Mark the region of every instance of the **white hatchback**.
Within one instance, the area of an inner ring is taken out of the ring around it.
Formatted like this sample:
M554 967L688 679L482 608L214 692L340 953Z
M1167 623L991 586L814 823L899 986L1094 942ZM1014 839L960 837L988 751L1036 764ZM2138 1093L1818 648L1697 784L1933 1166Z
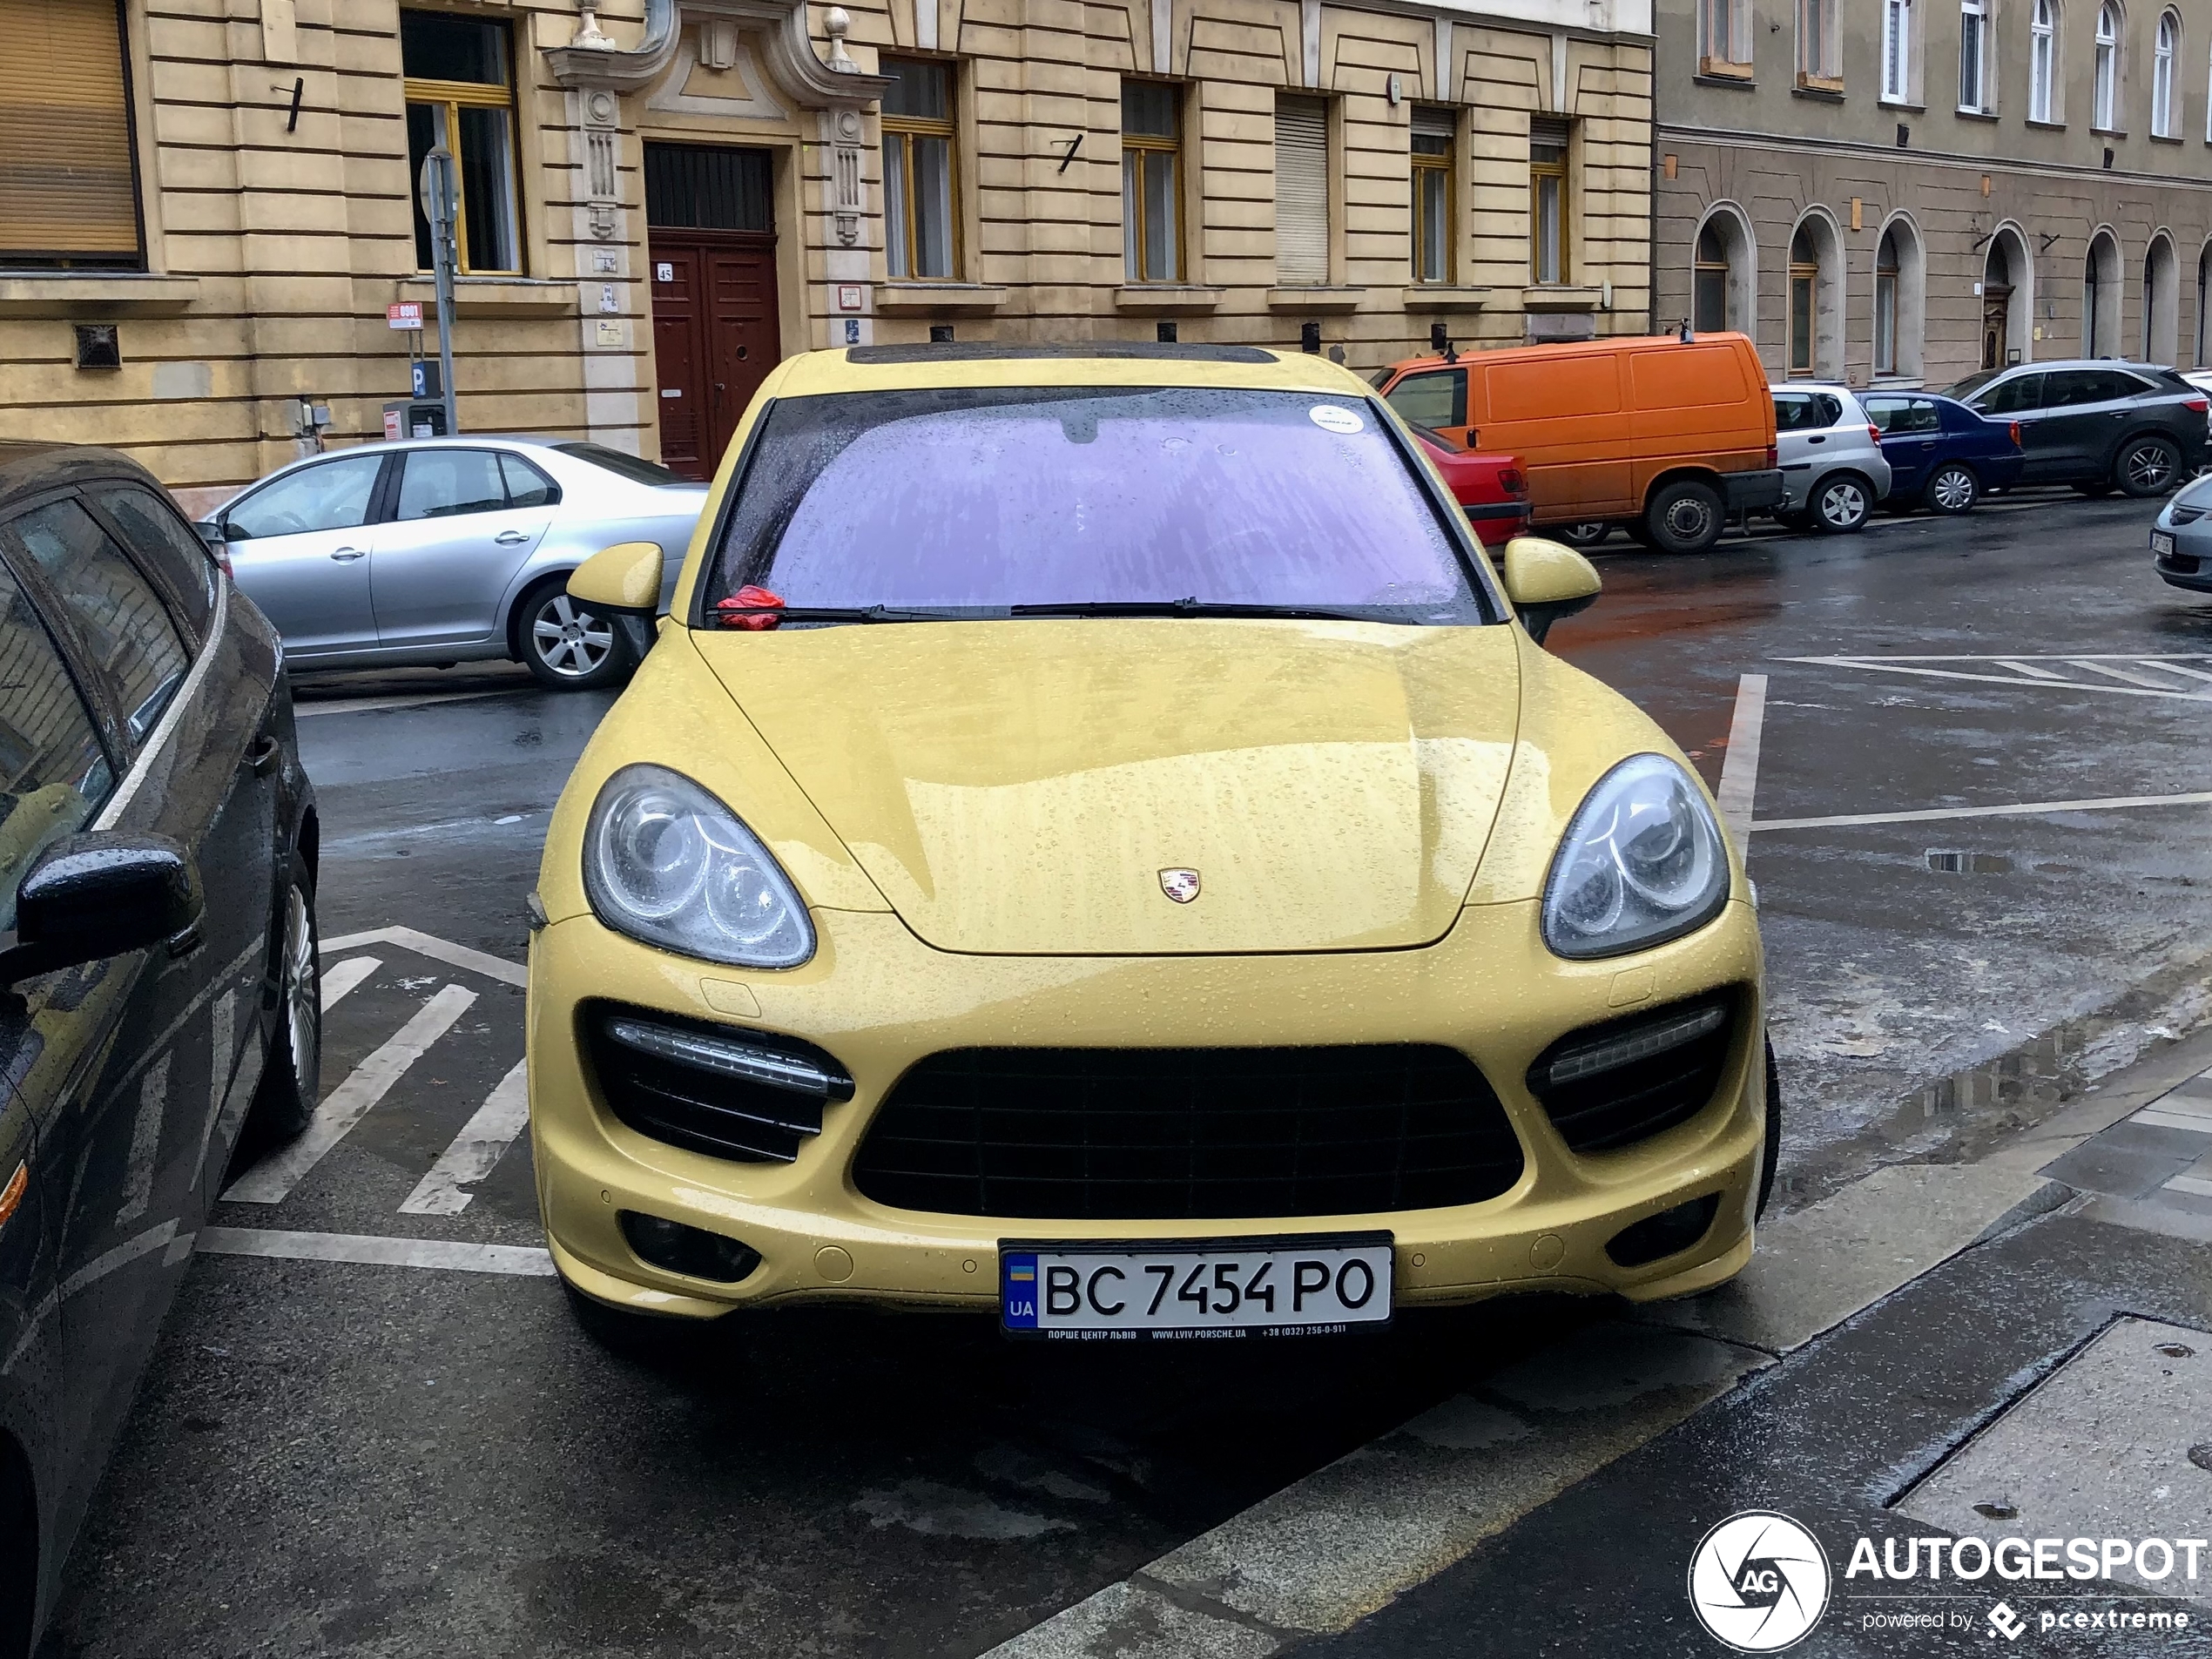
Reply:
M1777 448L1786 493L1773 515L1786 525L1831 533L1855 532L1863 527L1874 505L1889 494L1892 470L1879 447L1879 435L1851 388L1830 384L1792 382L1772 387L1777 421Z

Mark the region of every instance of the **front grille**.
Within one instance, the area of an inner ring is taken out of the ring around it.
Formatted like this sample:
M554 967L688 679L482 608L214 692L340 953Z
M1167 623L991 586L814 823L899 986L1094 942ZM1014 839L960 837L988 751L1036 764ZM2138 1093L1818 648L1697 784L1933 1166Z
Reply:
M820 1133L825 1103L850 1099L853 1085L837 1062L822 1051L792 1038L597 1002L580 1010L581 1033L602 1097L615 1117L642 1136L711 1156L743 1162L792 1163L805 1140Z
M1709 1103L1717 1088L1733 1040L1740 995L1730 989L1579 1030L1552 1044L1530 1069L1527 1083L1571 1150L1586 1154L1615 1149L1648 1138L1689 1118Z
M961 1049L930 1055L903 1076L877 1113L853 1168L855 1184L867 1197L894 1208L961 1215L1076 1220L1157 1220L1321 1216L1399 1211L1480 1202L1509 1190L1523 1170L1521 1148L1487 1080L1465 1055L1441 1047L1405 1045L1227 1049Z
M2199 574L2202 563L2197 556L2177 554L2161 556L2156 562L2159 569L2177 574Z

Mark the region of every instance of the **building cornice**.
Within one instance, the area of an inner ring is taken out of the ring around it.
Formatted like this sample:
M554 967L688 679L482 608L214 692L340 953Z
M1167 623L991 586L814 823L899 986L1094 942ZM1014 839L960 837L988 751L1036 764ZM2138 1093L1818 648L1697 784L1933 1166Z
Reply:
M1662 122L1654 127L1655 141L1712 144L1775 152L1810 152L1858 160L1900 161L1966 171L2062 177L2088 180L2116 181L2212 191L2212 179L2174 174L1915 148L1900 150L1892 144L1869 141L1841 140L1721 128L1688 126Z

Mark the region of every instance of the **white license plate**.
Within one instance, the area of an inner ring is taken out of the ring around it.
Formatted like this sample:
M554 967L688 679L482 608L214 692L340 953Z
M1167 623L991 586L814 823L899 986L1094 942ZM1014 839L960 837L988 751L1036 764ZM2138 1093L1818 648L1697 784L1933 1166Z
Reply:
M1393 1299L1393 1240L1387 1232L1190 1242L1069 1243L1001 1240L999 1251L1002 1329L1008 1336L1073 1340L1208 1339L1257 1336L1338 1334L1389 1323Z
M2158 556L2169 556L2175 552L2175 538L2169 534L2154 531L2150 537L2151 550Z

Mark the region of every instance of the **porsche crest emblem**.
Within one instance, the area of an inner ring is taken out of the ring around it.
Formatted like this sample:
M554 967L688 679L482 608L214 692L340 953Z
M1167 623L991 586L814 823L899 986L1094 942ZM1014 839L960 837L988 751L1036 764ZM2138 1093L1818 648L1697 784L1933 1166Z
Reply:
M1189 904L1198 896L1201 884L1199 872L1190 868L1168 868L1158 871L1158 877L1162 890L1170 900L1179 904Z

